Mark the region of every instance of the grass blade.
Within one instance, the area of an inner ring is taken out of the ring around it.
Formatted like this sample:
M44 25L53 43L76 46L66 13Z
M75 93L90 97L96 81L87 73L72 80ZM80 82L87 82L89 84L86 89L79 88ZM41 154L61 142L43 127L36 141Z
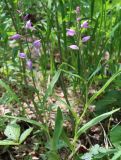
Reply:
M111 111L103 114L93 119L87 123L82 127L79 129L76 135L76 137L78 137L83 133L87 131L87 130L101 121L105 119L114 113L120 110L118 109Z
M56 148L57 144L57 143L62 132L63 124L63 116L60 108L58 106L57 113L55 123L55 127L53 137L53 150L56 150L57 146Z

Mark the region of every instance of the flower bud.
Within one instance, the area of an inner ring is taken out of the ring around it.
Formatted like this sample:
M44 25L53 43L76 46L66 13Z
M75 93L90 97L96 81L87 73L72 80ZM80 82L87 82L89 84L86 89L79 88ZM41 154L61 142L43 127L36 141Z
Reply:
M74 50L79 50L79 47L76 45L71 45L68 47Z
M37 40L33 42L33 46L38 49L39 49L41 45L40 40Z
M19 58L25 59L26 58L26 54L24 53L19 53Z
M79 14L80 12L80 7L78 5L76 8L76 13Z
M81 25L81 28L88 28L89 26L88 21L84 21Z
M20 34L16 34L12 36L11 35L10 40L17 40L21 38L21 35Z
M32 25L31 20L28 20L26 23L25 27L26 29L35 30L35 29Z
M29 70L30 69L31 71L32 67L32 61L31 60L27 60L26 64Z
M90 38L90 36L86 36L82 38L82 42L87 42Z

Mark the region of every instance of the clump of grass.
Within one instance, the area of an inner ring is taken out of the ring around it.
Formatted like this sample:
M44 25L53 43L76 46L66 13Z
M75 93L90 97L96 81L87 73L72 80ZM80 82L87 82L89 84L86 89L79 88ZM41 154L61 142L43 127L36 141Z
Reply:
M93 154L91 151L82 157L82 153L79 153L80 147L82 147L77 145L82 142L81 135L88 134L87 130L99 123L99 124L103 129L104 138L108 139L109 130L112 126L109 118L108 123L108 129L104 127L101 121L109 117L119 110L116 104L110 103L112 106L108 111L104 108L106 113L98 112L98 107L95 105L98 100L105 98L105 93L120 89L120 63L121 41L120 34L121 26L120 1L109 1L101 0L97 1L93 0L89 1L79 0L71 1L62 0L54 1L50 0L42 1L13 1L5 0L0 2L0 17L1 21L0 28L1 35L0 40L1 44L0 49L1 67L0 65L1 78L0 85L4 90L0 103L10 105L17 105L19 112L15 117L13 112L9 113L12 115L2 115L2 117L9 119L13 119L16 121L23 121L35 127L35 135L39 141L43 139L42 145L43 145L45 151L43 154L46 159L61 159L59 152L62 148L68 151L68 159L80 159L85 157L91 153L91 157L101 153L98 148L97 154ZM70 88L78 97L81 108L72 104L69 98L69 94ZM60 102L61 106L57 106L48 102L51 96ZM105 149L110 149L112 146L109 140L101 142ZM26 105L34 114L34 120L28 119L29 113L27 112ZM63 95L63 99L56 95L56 91L60 87ZM113 160L120 157L119 151L110 153L114 154ZM64 110L60 108L63 103L68 115L63 114ZM51 116L54 110L55 107L56 112L54 116L54 120L51 120ZM89 148L91 145L91 140L88 138L89 144L84 146ZM110 151L106 150L108 154L102 154L108 158ZM67 126L63 127L68 121L71 129ZM46 137L44 138L38 138L38 134ZM108 106L109 103L105 102L104 106ZM96 91L93 94L90 90ZM7 143L1 142L1 145ZM9 144L15 144L13 141ZM90 107L94 105L94 109ZM50 124L54 121L54 125ZM69 129L70 134L67 133ZM110 84L116 84L115 86Z

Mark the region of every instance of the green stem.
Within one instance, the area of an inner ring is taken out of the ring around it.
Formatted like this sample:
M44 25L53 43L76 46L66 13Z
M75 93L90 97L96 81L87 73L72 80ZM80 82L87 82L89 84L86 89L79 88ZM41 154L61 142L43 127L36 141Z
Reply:
M12 22L14 27L16 31L16 33L20 33L19 32L16 21L14 20L16 20L14 15L14 11L13 14L9 7L7 0L4 0L8 11L10 16L11 16ZM25 84L27 84L25 73L25 66L23 61L22 60L22 65L21 70L23 73L23 77L22 78ZM18 43L19 43L20 51L21 52L25 51L24 50L21 43L21 40L19 40ZM11 6L13 7L13 3ZM20 66L21 66L21 65L20 64Z
M55 15L56 13L55 17L56 15L56 22L57 30L58 44L60 56L60 61L62 65L63 59L62 54L61 43L60 39L61 39L60 33L60 29L58 19L58 14L57 9ZM63 75L61 72L60 79L59 77L61 87L64 94L64 96L68 105L70 106L70 104L67 96L67 92L64 82ZM57 6L56 5L56 7L57 7ZM57 70L57 67L56 68Z
M81 122L81 121L85 114L87 110L89 105L88 104L88 85L86 81L85 88L86 86L86 90L85 93L86 91L85 96L85 104L84 109L82 114L76 123L75 132L75 134L73 142L74 148L76 147L77 135L76 137L78 129L78 128Z

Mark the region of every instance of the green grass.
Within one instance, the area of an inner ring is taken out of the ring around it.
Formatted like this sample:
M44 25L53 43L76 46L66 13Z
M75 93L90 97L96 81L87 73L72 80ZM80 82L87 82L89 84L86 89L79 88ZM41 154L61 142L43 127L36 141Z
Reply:
M1 0L0 5L0 80L1 93L0 104L10 105L19 107L19 113L16 117L12 110L9 115L0 115L3 117L9 119L14 119L17 121L23 121L35 127L35 136L37 136L41 133L45 137L42 143L45 149L44 156L51 160L61 159L59 147L63 144L66 150L68 150L68 159L81 159L82 154L78 153L77 145L80 141L82 132L88 135L87 129L89 129L97 123L101 126L103 126L102 120L111 116L111 114L117 111L117 119L119 124L118 114L119 112L117 103L113 103L104 105L102 110L107 113L98 112L98 108L92 113L89 109L90 105L98 104L96 103L106 98L104 96L112 91L120 91L120 86L121 70L120 66L121 60L120 56L121 50L121 0L74 0L56 0L58 1L50 0L41 1L33 0L28 0L24 1L20 0ZM66 107L67 114L66 117L61 108L48 103L51 96L52 96ZM78 98L77 99L82 107L79 113L79 106L73 106L69 98L68 92L70 91L76 94ZM36 119L32 120L28 118L29 116L24 105L26 104L30 110L30 101L33 106L33 108ZM51 116L54 106L56 109L55 127L53 127L49 124L51 120ZM34 30L28 29L25 28L26 22L24 18L28 13L29 15L27 20L31 20ZM109 156L105 154L106 159L120 157L119 148L113 147L117 150ZM105 137L108 137L109 133L109 129L113 127L109 118L107 124L108 128L104 128ZM41 45L39 51L34 48L33 43L36 40L41 40ZM67 36L67 29L74 29L77 33L73 36ZM12 41L10 37L17 33L21 35L21 39ZM32 60L33 66L32 70L27 68L26 63L29 58ZM63 94L63 98L57 97L56 92L60 87ZM86 28L81 28L81 24L87 20L90 27ZM68 126L63 127L68 120L72 129L69 135L68 130ZM21 59L17 54L22 53L26 53L27 59ZM79 50L72 50L69 46L74 44L78 46ZM86 36L90 36L90 39L86 42L82 42L82 38ZM76 14L76 7L80 6L80 12ZM108 141L108 150L112 147L110 141ZM102 140L102 144L107 150L104 139ZM93 94L89 94L91 89L97 92ZM46 141L49 146L49 152L46 147ZM67 145L64 145L61 141L62 140ZM85 119L86 124L82 124ZM76 20L81 17L80 21ZM41 130L41 126L45 128ZM39 136L38 140L42 140ZM108 58L105 57L108 53Z

